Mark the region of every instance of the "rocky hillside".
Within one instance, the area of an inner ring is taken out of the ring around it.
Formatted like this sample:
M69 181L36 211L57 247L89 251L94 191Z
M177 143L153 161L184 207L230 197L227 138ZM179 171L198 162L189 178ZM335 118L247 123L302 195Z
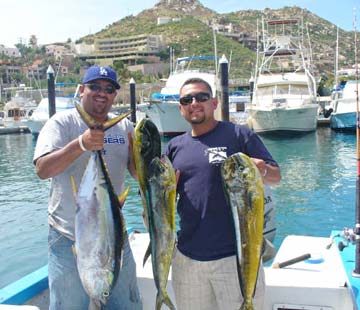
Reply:
M267 9L263 11L257 10L243 10L225 14L220 14L203 6L198 0L160 0L153 8L143 11L135 16L128 16L108 26L96 34L85 37L79 41L91 42L98 38L134 35L143 33L154 34L162 34L166 36L168 46L173 46L177 52L177 56L214 54L214 49L212 24L225 25L232 24L243 37L253 38L256 42L256 30L262 19L301 18L305 27L305 39L309 39L317 75L324 74L331 75L334 69L336 36L336 26L305 9L294 6L277 10ZM256 57L254 48L250 48L228 37L217 34L217 49L218 55L225 54L231 61L231 68L230 77L249 77L253 69ZM354 33L339 29L339 67L354 65ZM156 24L158 17L168 17L181 19L180 20L160 25Z

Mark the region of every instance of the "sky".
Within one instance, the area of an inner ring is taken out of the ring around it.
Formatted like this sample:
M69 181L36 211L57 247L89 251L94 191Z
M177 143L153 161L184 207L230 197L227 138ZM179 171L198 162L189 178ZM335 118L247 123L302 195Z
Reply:
M49 0L0 0L0 44L11 47L20 42L27 44L31 35L35 35L40 45L58 42L63 42L70 38L73 42L86 35L95 33L103 29L107 26L129 15L135 15L146 9L152 8L158 0L70 0L53 1ZM356 8L357 16L356 30L360 31L360 0L354 0L251 0L198 0L205 6L219 13L225 13L250 9L261 10L266 8L277 9L287 6L295 5L306 9L347 31L354 31L354 8Z

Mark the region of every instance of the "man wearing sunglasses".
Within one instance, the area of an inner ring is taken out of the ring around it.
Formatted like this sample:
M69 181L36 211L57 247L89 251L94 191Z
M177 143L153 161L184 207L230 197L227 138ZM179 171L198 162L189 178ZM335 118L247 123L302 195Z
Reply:
M50 200L48 208L49 233L48 240L49 253L48 260L48 268L50 295L50 310L88 309L89 299L82 286L77 270L76 261L73 252L76 205L69 177L75 178L75 183L78 187L92 151L101 150L114 188L119 196L124 190L126 168L135 179L136 175L132 149L133 124L125 118L105 132L99 128L88 128L76 109L72 109L62 112L58 112L45 124L38 137L34 158L37 173L41 179L51 178ZM120 87L115 71L108 67L93 66L89 68L83 78L80 90L81 105L86 112L99 123L103 123L114 115L108 114ZM116 284L112 291L107 304L107 309L142 309L142 304L136 280L136 265L127 239L123 249L122 266Z
M279 167L258 136L252 131L246 127L228 122L217 121L213 115L218 104L217 99L213 97L210 85L202 79L193 78L186 81L180 89L179 109L182 115L191 125L191 131L170 140L165 150L178 174L177 192L179 196L177 208L180 219L180 229L178 233L178 240L172 264L172 280L178 310L196 309L201 310L229 310L240 309L242 298L239 283L235 256L236 252L236 241L232 217L230 209L227 205L222 185L220 168L223 161L232 154L242 152L250 156L258 168L265 184L277 184L281 179ZM264 293L264 275L261 267L259 274L254 303L257 310L262 309Z

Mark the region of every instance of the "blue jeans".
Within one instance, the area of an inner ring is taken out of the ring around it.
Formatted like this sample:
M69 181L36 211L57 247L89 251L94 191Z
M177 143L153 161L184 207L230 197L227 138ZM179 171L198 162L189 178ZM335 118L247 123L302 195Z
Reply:
M76 261L72 249L74 242L58 232L50 226L49 231L48 242L49 246L48 251L48 268L50 296L50 310L88 310L89 298L84 290L77 270ZM123 251L123 262L116 285L113 289L106 309L111 310L138 310L142 309L142 302L137 284L135 263L130 246L126 240Z

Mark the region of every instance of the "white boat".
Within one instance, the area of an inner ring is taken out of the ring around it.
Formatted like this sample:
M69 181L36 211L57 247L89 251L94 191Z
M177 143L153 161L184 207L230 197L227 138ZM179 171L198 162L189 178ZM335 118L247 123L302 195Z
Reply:
M247 121L248 117L247 107L250 103L250 95L248 91L238 90L237 91L233 91L229 93L229 120L234 123L243 125L247 125Z
M263 310L353 310L358 309L360 302L360 297L358 293L360 286L360 278L353 276L352 272L354 268L355 254L355 246L349 239L351 238L346 231L334 231L327 237L296 236L292 235L285 238L276 255L273 266L265 267L265 304ZM48 309L48 292L47 265L5 287L0 290L0 309L14 310L18 309L31 310ZM156 291L152 273L151 259L147 261L143 268L142 260L149 241L148 233L130 233L130 243L136 262L138 283L143 302L143 310L154 309L155 305ZM171 283L171 271L166 289L171 299L175 304L175 300ZM342 250L342 242L346 244L349 240L348 245Z
M175 69L168 78L165 86L161 89L160 93L153 93L150 100L145 101L137 106L138 110L145 114L145 116L151 119L157 127L161 135L176 135L187 131L191 128L187 121L181 116L178 105L180 87L188 78L197 77L207 81L212 88L213 94L216 94L216 83L215 64L216 58L213 56L192 56L190 57L177 58Z
M335 130L344 131L356 131L356 87L360 88L360 83L357 84L355 80L350 80L348 81L342 81L338 87L333 91L332 96L331 107L333 111L330 116L330 127Z
M37 102L32 98L33 93L33 89L30 87L21 86L17 87L7 88L4 90L9 91L7 90L15 91L15 94L11 97L10 101L6 102L4 108L4 115L2 121L4 127L15 129L27 129L26 124L27 121L37 107Z
M251 104L246 108L249 115L249 125L256 132L262 133L279 132L307 132L314 131L317 125L318 105L316 101L316 83L311 71L311 56L308 48L303 45L302 30L302 26L299 20L293 19L286 20L273 20L263 24L262 51L258 50L258 64L256 67L256 71L253 96Z
M43 98L40 102L37 107L27 121L26 124L34 136L38 135L45 123L49 118L49 102L48 98ZM74 108L76 99L72 97L55 97L55 106L56 112L61 111L68 109Z

